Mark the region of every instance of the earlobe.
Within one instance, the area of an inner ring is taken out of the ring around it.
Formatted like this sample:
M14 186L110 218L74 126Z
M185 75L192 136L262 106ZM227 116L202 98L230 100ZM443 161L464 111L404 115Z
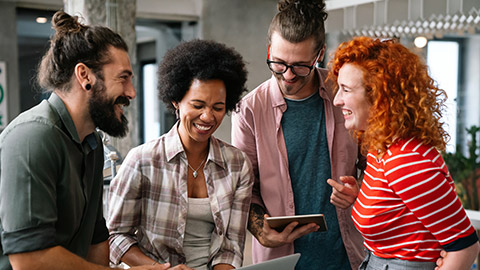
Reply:
M80 85L84 89L88 91L92 89L93 75L90 69L83 63L79 63L75 66L74 70L74 74L75 78Z
M324 45L322 49L320 54L321 54L319 58L318 62L322 62L324 58L326 49L326 45Z
M178 110L178 103L176 101L172 101L172 104L174 108Z

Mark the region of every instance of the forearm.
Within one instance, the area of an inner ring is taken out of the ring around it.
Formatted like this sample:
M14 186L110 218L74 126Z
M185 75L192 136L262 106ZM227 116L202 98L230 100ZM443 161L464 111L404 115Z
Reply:
M108 266L109 264L109 248L108 241L105 241L98 244L92 245L91 245L88 252L87 259L90 262L101 265Z
M479 250L479 246L478 242L468 247L458 251L448 252L443 261L443 266L439 269L444 270L469 270L478 254Z
M264 216L266 212L260 205L252 203L250 206L249 215L248 225L247 227L254 237L256 237L260 242L263 232Z
M122 256L121 261L129 265L130 266L147 265L151 265L156 262L156 261L147 256L139 249L137 245L135 245L130 247L126 253Z
M13 269L18 270L33 270L31 269L40 270L63 270L67 269L72 270L99 270L110 269L107 267L92 263L91 263L60 246L55 246L47 249L30 252L14 254L9 255L9 259Z
M227 270L234 269L234 267L232 265L228 264L218 264L214 266L213 269L214 270Z

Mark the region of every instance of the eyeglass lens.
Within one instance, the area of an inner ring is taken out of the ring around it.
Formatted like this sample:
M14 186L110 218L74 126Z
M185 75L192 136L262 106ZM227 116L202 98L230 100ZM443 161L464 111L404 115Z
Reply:
M291 69L293 73L299 76L306 76L310 73L311 69L305 66L289 65L284 64L286 63L270 62L269 67L272 71L276 73L281 74L285 73L288 69L289 68Z

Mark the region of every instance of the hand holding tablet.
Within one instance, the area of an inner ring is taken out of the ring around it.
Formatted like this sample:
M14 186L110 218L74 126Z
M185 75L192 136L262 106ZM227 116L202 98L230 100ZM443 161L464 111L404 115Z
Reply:
M315 223L321 227L318 231L326 231L327 227L324 216L323 214L311 214L309 215L284 216L272 217L266 217L266 221L267 221L270 227L275 229L278 231L282 231L286 226L292 222L296 221L299 223L297 227L311 223Z

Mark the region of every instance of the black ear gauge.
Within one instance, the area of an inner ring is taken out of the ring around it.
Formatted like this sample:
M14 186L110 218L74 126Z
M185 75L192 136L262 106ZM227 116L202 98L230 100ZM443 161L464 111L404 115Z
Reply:
M86 90L91 90L92 87L91 84L86 84L85 87Z

